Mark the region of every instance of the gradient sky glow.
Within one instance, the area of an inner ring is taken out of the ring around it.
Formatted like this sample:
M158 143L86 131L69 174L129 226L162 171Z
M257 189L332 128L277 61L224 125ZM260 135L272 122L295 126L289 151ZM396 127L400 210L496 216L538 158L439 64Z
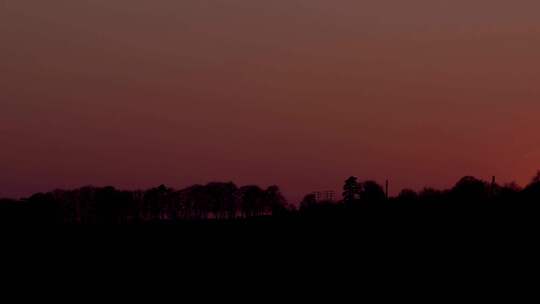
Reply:
M502 183L515 180L524 185L540 166L540 2L536 0L499 1L495 0L212 0L87 0L0 0L0 196L23 196L34 192L93 184L132 189L165 184L176 187L216 180L232 180L239 184L256 183L264 186L277 183L293 201L313 190L340 189L343 180L351 175L383 181L388 176L394 193L404 187L418 189L422 186L448 187L466 173L487 179L495 174Z

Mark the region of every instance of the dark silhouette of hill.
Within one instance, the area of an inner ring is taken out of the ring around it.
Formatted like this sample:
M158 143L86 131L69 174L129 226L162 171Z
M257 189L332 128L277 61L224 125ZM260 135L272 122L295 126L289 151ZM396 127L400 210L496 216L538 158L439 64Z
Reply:
M300 202L298 208L286 201L278 186L271 186L265 189L255 185L238 186L231 182L214 182L203 185L195 185L179 190L163 185L143 191L125 191L110 187L84 187L72 190L57 190L46 193L38 193L22 200L0 199L0 223L44 224L54 223L75 224L116 224L149 223L222 225L269 224L281 223L290 224L318 223L339 225L348 224L367 226L371 229L402 226L423 228L430 227L458 227L462 225L536 225L540 209L540 171L528 185L522 188L513 183L505 185L485 181L469 176L463 177L450 189L441 190L426 188L418 192L406 188L394 197L388 197L382 186L373 181L360 181L354 176L345 180L343 190L343 201L318 201L315 195L309 194Z

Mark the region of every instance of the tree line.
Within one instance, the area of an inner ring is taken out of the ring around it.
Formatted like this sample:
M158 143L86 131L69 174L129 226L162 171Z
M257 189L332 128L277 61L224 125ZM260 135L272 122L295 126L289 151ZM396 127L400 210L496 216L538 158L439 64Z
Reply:
M250 185L239 187L231 182L214 182L204 185L195 185L179 190L174 189L163 185L143 191L127 191L119 190L113 187L96 187L88 186L73 190L56 190L51 192L35 194L26 199L18 200L0 199L0 219L4 222L42 222L65 223L130 223L217 219L222 220L230 220L240 218L268 216L286 212L289 207L279 187L274 185L264 189L255 185Z
M28 198L19 200L0 199L0 222L47 223L138 223L217 220L222 221L239 221L256 218L288 219L307 218L321 218L331 219L349 217L357 219L375 218L377 214L386 216L393 215L400 218L439 214L449 218L455 216L461 217L474 214L509 214L517 212L523 214L534 215L540 211L540 171L527 186L521 187L515 183L500 185L494 180L490 182L470 176L462 177L451 189L441 190L427 187L420 191L405 188L397 196L389 197L381 185L372 180L360 181L353 175L344 181L342 199L338 201L319 201L315 194L307 194L297 206L287 202L279 187L274 185L264 189L256 185L238 186L231 182L212 182L205 185L195 185L179 190L163 185L143 191L129 191L119 190L113 187L95 187L89 186L71 190L56 190L51 192L35 194Z

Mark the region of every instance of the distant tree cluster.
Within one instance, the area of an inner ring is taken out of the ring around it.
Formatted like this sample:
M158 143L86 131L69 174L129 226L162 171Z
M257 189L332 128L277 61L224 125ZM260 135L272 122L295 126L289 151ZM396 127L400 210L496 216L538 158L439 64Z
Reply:
M205 185L194 185L181 190L176 190L163 185L144 191L124 191L118 190L113 187L85 187L73 190L57 190L46 193L39 193L22 200L12 200L4 199L0 200L0 221L5 222L27 222L76 223L130 223L217 219L226 220L241 218L275 215L286 212L290 208L280 190L278 186L270 186L266 190L254 185L238 187L233 183L212 182Z
M404 189L395 197L387 197L383 187L376 182L371 180L359 182L357 178L352 176L345 180L343 188L343 200L338 202L323 201L319 203L311 193L301 201L299 210L301 214L322 216L331 215L355 215L370 210L412 211L441 210L447 212L458 211L462 213L491 210L514 210L518 209L525 210L540 209L540 171L526 187L522 188L515 183L500 185L494 182L489 182L470 176L466 176L460 179L451 189L441 190L426 188L418 192L411 189Z

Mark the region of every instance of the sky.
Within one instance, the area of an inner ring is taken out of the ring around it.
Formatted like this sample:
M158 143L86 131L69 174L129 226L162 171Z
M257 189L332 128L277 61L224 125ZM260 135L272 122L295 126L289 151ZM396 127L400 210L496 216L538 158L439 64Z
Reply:
M19 197L40 191L89 185L114 185L123 189L149 188L163 183L177 188L212 181L233 181L239 184L279 185L293 203L310 191L333 189L339 191L349 175L381 182L389 178L392 194L404 188L449 187L466 174L488 179L494 174L501 183L515 181L525 185L540 167L540 21L538 0L501 1L497 0L213 0L92 0L84 1L0 0L0 196Z

